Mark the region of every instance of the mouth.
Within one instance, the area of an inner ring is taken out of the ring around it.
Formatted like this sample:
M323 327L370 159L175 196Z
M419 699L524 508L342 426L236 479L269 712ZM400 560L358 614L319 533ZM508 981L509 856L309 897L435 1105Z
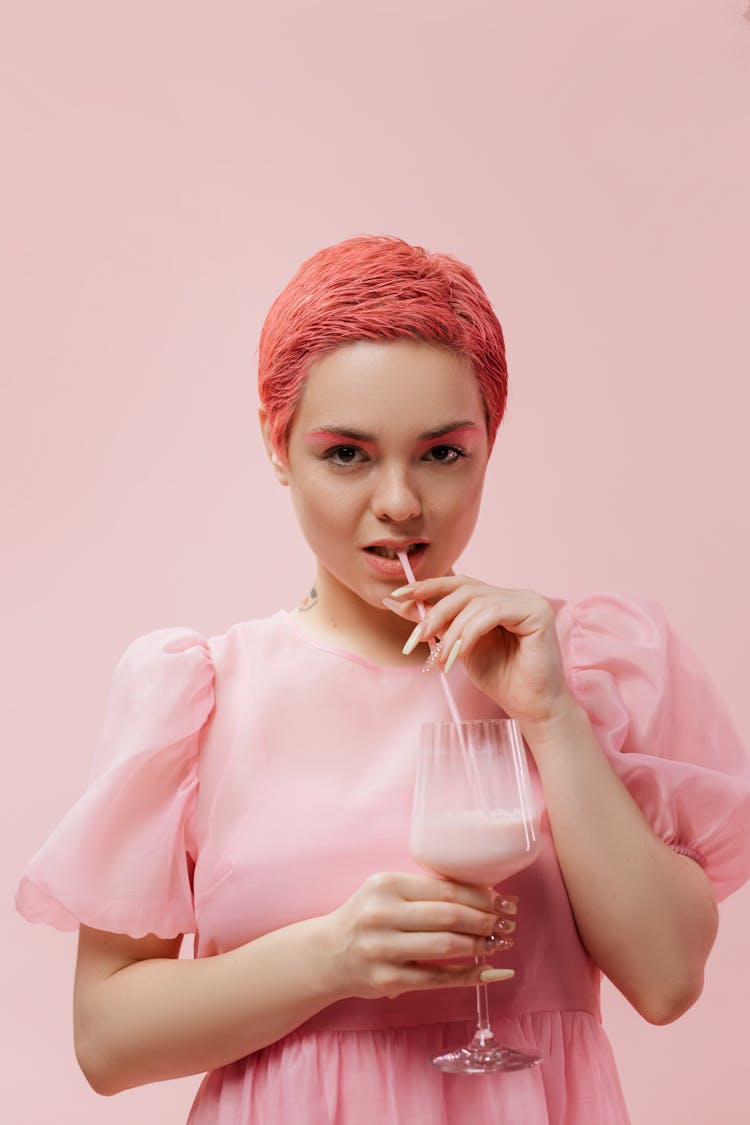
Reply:
M384 543L374 544L364 547L363 551L370 569L382 579L388 581L403 580L404 572L397 553L399 550L407 552L411 569L417 574L430 544L426 541L413 541L409 543L396 544L392 541Z
M394 560L398 560L398 550L405 551L411 557L423 551L427 547L427 542L414 542L407 545L400 546L398 549L394 547L379 545L368 546L364 548L365 551L383 558Z

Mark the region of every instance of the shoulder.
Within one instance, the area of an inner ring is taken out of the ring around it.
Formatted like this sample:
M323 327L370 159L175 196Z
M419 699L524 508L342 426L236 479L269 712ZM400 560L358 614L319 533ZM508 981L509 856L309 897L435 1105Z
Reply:
M672 627L664 607L656 598L640 593L613 591L597 591L575 599L549 598L555 617L555 624L564 664L570 675L597 669L618 680L644 679L654 684L663 683L669 674L670 665L693 655Z
M214 666L208 637L190 626L169 626L157 628L137 636L128 642L117 661L109 683L103 719L91 764L91 778L132 755L134 747L169 745L182 741L201 727L213 707Z
M747 772L748 760L726 702L707 667L690 642L673 627L661 602L648 595L614 592L597 592L571 602L555 598L556 622L565 668L574 694L614 748L656 754L660 757L707 764L721 762L725 768Z
M229 626L224 632L208 634L186 625L174 625L159 627L137 636L127 644L116 665L115 672L118 679L125 680L129 677L150 678L163 675L168 682L176 687L190 681L207 681L214 677L216 661L227 652L253 648L267 648L279 643L286 634L283 621L283 611L265 617L240 621Z
M689 648L672 630L664 607L657 599L643 594L617 591L596 591L575 599L551 599L564 666L575 695L584 706L593 722L621 732L650 716L656 721L656 713L671 691L675 676L681 679L688 662L693 663L702 678L704 671Z
M270 615L238 621L221 634L210 635L207 639L208 647L215 669L229 672L241 669L248 674L251 666L262 667L277 654L295 641L295 635L287 622L288 615L282 609Z
M573 599L550 597L546 599L552 607L560 640L568 647L584 637L591 636L608 637L639 646L653 645L666 638L670 628L666 612L662 604L654 597L641 593L614 591L595 591Z
M148 701L158 702L163 706L178 703L194 698L197 688L207 689L213 681L214 671L210 642L204 634L189 626L170 626L157 628L136 637L127 644L115 667L110 695L116 695L123 703L136 700L140 708Z

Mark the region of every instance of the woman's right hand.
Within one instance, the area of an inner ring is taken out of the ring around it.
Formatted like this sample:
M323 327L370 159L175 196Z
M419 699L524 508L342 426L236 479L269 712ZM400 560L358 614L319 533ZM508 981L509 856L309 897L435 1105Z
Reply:
M369 876L351 897L328 916L334 988L342 997L391 998L408 991L472 985L480 983L480 974L487 966L474 963L474 956L495 953L512 945L509 935L515 928L516 901L484 888L463 884L434 876L397 872L382 872ZM471 964L443 964L453 958L473 959ZM514 973L506 970L508 980Z

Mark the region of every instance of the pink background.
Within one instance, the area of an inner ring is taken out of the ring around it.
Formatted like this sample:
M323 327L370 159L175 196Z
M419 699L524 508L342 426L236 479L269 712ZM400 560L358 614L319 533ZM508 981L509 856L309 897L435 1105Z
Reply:
M74 1060L70 1018L76 936L23 922L11 905L19 870L83 788L114 664L131 638L162 625L187 624L211 634L300 599L313 573L309 556L262 452L254 415L257 340L264 313L301 260L320 247L357 233L392 233L472 263L506 329L512 390L477 535L461 569L493 582L569 597L604 588L654 595L703 658L750 743L747 667L748 327L750 31L746 0L466 2L382 0L377 5L195 3L24 0L4 21L3 110L4 379L11 392L4 414L4 686L3 1005L8 1031L3 1054L7 1119L20 1124L183 1122L199 1077L142 1088L105 1101L89 1090ZM651 1028L608 987L604 1009L635 1125L747 1123L745 1013L750 1005L745 935L750 919L749 887L722 906L722 926L700 1003L674 1026Z

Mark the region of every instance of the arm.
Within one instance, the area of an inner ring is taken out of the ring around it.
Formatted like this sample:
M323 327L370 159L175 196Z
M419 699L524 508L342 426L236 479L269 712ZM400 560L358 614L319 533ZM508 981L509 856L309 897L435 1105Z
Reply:
M467 958L482 950L504 907L490 890L414 874L382 873L369 877L348 901L330 914L291 924L220 955L196 959L178 958L182 938L160 939L151 934L142 940L81 926L74 998L75 1056L93 1090L106 1096L142 1084L202 1072L226 1065L283 1037L331 1002L351 996L394 996L409 990L477 984L483 965L440 964L438 959ZM502 970L500 980L513 977L513 970Z
M520 724L540 772L557 854L576 922L584 944L604 973L650 1023L665 1024L677 1018L697 1000L702 990L705 964L717 933L718 911L708 878L695 861L672 850L653 831L629 793L613 771L597 741L585 711L574 702L556 718L540 724Z
M320 918L290 926L221 955L198 959L178 957L182 938L160 939L152 935L139 940L81 926L74 989L74 1030L76 1057L86 1078L96 1093L111 1095L133 1086L201 1072L224 1065L287 1033L336 998L324 980Z
M414 621L416 597L434 602L409 643L441 636L443 665L447 670L458 655L476 685L517 720L538 764L559 862L581 937L595 961L645 1018L658 1025L675 1019L693 1004L701 992L706 959L716 936L718 914L710 883L696 862L671 850L653 831L600 748L585 711L578 705L567 684L551 605L534 591L497 588L467 577L454 575L420 581L393 592L387 605Z

